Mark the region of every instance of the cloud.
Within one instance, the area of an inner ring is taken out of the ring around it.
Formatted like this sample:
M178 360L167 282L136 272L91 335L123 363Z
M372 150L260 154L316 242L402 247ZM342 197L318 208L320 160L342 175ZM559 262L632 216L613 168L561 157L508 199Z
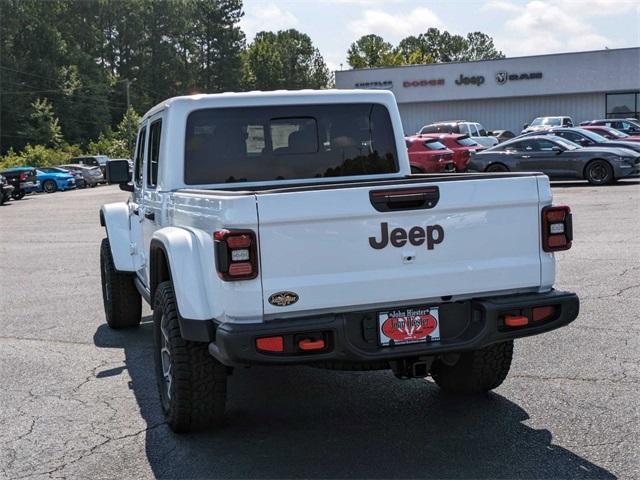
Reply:
M607 37L597 32L594 27L585 20L583 16L595 14L582 12L583 6L589 4L591 8L596 8L596 4L609 4L608 0L585 0L579 4L574 2L559 3L542 0L533 0L523 5L516 5L505 0L495 0L488 3L488 7L497 9L509 15L502 31L493 36L498 46L510 46L506 50L509 55L524 55L571 51L590 50L601 49L605 47L614 47L618 44L615 39ZM627 2L619 0L620 4L626 8Z
M361 18L351 21L348 26L351 31L358 37L363 35L372 34L377 34L390 41L397 41L407 36L425 32L430 27L435 27L442 28L443 24L439 17L427 7L419 7L406 14L393 14L380 10L369 9L365 11Z
M264 31L275 31L296 28L299 24L298 18L290 12L282 9L277 5L273 3L260 4L260 8L253 8L246 11L240 22L240 26L245 33L248 41L251 42L257 32Z

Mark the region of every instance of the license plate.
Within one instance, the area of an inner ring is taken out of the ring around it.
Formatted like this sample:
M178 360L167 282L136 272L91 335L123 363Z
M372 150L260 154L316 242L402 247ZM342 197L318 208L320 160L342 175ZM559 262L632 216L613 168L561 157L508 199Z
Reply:
M440 340L440 333L439 314L438 307L413 307L390 310L382 312L378 312L378 327L380 342L381 346L389 346L409 344L435 342Z

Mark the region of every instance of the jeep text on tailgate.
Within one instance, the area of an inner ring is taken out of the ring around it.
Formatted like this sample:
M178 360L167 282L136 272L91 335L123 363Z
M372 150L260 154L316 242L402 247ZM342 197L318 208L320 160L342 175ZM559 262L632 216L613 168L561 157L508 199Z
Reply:
M214 424L224 414L227 376L233 366L313 364L327 368L365 370L390 368L400 378L431 376L444 391L471 393L489 391L502 383L510 367L514 339L553 330L574 320L579 313L576 294L554 290L555 270L554 251L569 249L573 240L570 208L553 206L548 178L541 174L453 174L411 175L399 114L392 93L376 91L304 91L206 95L173 98L148 111L140 124L132 179L126 160L107 163L107 179L131 193L128 202L103 205L99 218L108 233L101 246L101 269L106 320L112 328L136 327L140 322L142 298L153 308L156 370L162 407L168 423L174 431L189 431Z

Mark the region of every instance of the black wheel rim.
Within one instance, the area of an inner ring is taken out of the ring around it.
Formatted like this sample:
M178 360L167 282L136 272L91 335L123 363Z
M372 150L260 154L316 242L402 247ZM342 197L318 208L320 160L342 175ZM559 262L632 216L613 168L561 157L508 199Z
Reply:
M54 187L52 183L48 181L49 182L45 182L44 187L45 192L50 193L54 190Z
M607 180L609 175L608 168L602 163L599 162L591 166L590 171L590 178L596 183L605 183Z

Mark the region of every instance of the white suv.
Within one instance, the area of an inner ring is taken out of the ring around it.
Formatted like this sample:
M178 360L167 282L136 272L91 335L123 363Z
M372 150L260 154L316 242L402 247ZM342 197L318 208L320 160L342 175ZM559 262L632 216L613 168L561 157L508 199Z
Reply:
M422 127L418 134L439 133L444 133L467 134L472 140L485 147L491 147L499 143L497 137L490 135L483 126L483 125L477 122L471 122L460 120L448 121L438 122Z

